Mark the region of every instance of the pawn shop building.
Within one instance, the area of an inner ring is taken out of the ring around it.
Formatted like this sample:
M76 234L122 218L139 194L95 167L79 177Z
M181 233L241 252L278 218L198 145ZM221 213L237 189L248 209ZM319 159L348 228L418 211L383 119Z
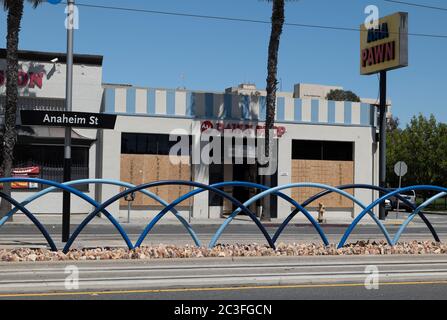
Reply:
M194 155L201 154L209 141L203 138L208 129L213 129L224 137L225 129L258 132L264 131L266 112L266 92L251 84L242 84L216 92L182 89L151 88L102 83L102 56L75 55L73 111L117 116L114 129L89 129L72 127L73 151L73 179L108 179L125 181L136 185L159 180L190 180L205 184L212 184L224 181L244 181L262 183L255 151L247 139L242 140L242 145L231 143L220 154L232 160L210 162ZM278 92L274 135L277 166L271 178L275 185L302 182L322 183L334 186L349 184L378 184L377 121L375 101L364 99L358 103L343 101L329 101L325 99L328 92L339 87L305 84L298 84L289 92ZM64 54L43 52L20 51L19 55L21 75L19 108L23 110L64 111L66 58ZM64 126L71 121L76 124L77 119L64 118L47 120L61 122L61 126L24 126L18 118L18 144L15 152L14 175L62 181ZM204 192L182 203L177 208L182 215L196 219L214 219L229 215L235 208L230 203L211 193ZM159 203L138 193L134 199L123 199L109 207L110 212L121 219L126 219L130 207L131 218L150 219L161 210ZM328 221L331 216L354 217L361 210L351 202L337 195L328 195L309 206L315 214L320 202L326 207ZM33 213L62 214L62 192L53 192L27 206ZM91 185L78 187L97 201L105 201L123 189L114 185ZM167 186L148 189L170 203L191 189L183 186ZM44 187L43 186L25 183L13 185L13 197L22 201ZM180 140L172 139L173 133L187 138L189 153L177 155L179 161L172 161L171 150ZM279 199L272 202L272 218L285 218L292 210L289 203ZM283 191L298 202L302 202L319 191L310 187ZM255 194L255 190L235 187L223 189L243 203ZM73 197L72 212L78 214L91 212L91 206ZM374 196L373 192L365 190L349 190L362 202L370 203ZM3 112L5 101L5 80L0 85L0 108ZM0 75L6 70L5 51L0 49ZM249 208L259 214L261 210L261 203L256 203Z

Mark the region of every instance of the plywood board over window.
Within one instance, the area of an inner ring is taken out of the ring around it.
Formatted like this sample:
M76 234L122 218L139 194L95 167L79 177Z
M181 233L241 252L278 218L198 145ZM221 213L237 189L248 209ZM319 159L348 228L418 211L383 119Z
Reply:
M306 182L319 183L334 186L349 184L354 183L354 161L342 161L320 160L292 160L292 183L299 183ZM353 202L342 195L332 193L310 204L309 207L318 207L319 203L323 203L326 208L341 209L353 209ZM324 190L315 188L314 188L292 188L292 198L301 203L305 201L312 196ZM345 190L349 193L353 194L353 190Z
M130 183L137 185L144 183L166 180L182 180L191 181L191 168L189 164L189 157L184 157L178 156L179 164L173 164L168 155L134 154L121 154L121 180ZM169 185L165 186L154 187L147 190L157 195L169 203L173 201L192 189L188 186L177 186ZM158 202L141 193L137 193L135 200L132 204L133 208L153 206L159 206ZM191 206L191 199L181 203L180 206ZM119 204L123 206L127 205L127 201L121 199Z

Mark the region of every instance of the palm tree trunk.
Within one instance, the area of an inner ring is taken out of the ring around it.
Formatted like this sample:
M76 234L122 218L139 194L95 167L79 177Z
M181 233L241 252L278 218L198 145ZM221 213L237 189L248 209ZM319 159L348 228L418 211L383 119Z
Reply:
M268 51L268 64L267 89L266 87L267 94L266 101L267 105L266 112L265 139L265 149L266 157L269 158L273 141L273 137L270 136L270 131L274 126L276 107L277 76L278 57L280 40L283 28L285 17L285 4L284 0L273 0L271 33ZM264 220L271 220L271 197L269 196L263 199L263 212L262 216ZM271 175L263 175L264 185L271 187L272 182L271 181Z
M16 121L18 97L18 48L20 27L23 14L24 4L23 0L11 1L8 11L7 24L7 55L6 59L7 63L6 80L6 100L4 120L4 125L1 132L2 140L0 145L3 163L2 161L1 169L4 177L10 177L12 172L13 156L14 147L17 139L16 126ZM2 199L0 206L0 215L6 214L11 208L11 204ZM9 183L3 185L3 193L10 196L11 194L11 186Z

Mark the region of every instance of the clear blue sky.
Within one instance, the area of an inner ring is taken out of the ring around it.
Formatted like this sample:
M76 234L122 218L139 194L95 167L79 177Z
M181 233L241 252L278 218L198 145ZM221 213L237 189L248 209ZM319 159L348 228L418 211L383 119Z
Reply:
M190 89L220 91L227 87L243 82L254 82L260 88L265 88L267 48L270 30L269 25L240 22L205 20L194 18L116 11L80 7L80 30L76 31L75 48L77 53L99 54L104 56L104 82L173 88L184 85ZM285 26L280 49L279 75L283 91L293 91L293 84L301 82L339 85L351 90L363 97L377 98L378 93L377 76L359 76L359 34L355 32L302 28ZM410 67L389 72L389 98L393 100L393 112L405 124L412 116L421 112L426 115L433 113L440 121L447 122L446 84L447 58L447 39L410 37ZM379 6L381 17L396 11L408 11L410 19L410 33L447 34L447 12L387 3L381 0L308 0L288 1L286 5L286 22L314 24L357 28L365 18L364 9L369 3ZM271 4L263 0L85 0L76 0L80 3L130 7L154 10L266 20L270 18ZM66 48L66 32L64 28L64 5L44 4L36 10L27 5L23 22L20 49L63 52ZM0 16L0 47L5 47L6 15L2 12ZM407 0L434 6L447 7L446 0Z

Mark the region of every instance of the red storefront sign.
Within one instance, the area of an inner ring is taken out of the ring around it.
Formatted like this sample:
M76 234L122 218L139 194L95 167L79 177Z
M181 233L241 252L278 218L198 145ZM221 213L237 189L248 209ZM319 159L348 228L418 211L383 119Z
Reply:
M12 177L32 178L36 178L39 176L40 172L40 167L36 166L31 167L19 168L14 168L12 171ZM12 183L11 184L11 188L14 189L34 189L39 187L36 183L24 182L14 182ZM0 184L0 189L2 189L4 185Z
M23 71L19 71L18 76L18 86L22 88L25 87L31 88L35 88L36 86L40 89L42 89L43 85L43 79L45 75L45 73L44 72L40 72L36 73L32 72L27 73ZM5 72L6 71L0 70L0 86L2 86L6 85L6 76Z
M209 120L206 120L201 122L201 132L203 132L210 129L214 129L222 133L226 130L242 130L240 131L249 130L255 130L257 134L262 136L265 129L265 125L253 124L233 122L213 122ZM272 128L276 131L276 136L280 138L285 134L286 128L282 126L275 126Z

